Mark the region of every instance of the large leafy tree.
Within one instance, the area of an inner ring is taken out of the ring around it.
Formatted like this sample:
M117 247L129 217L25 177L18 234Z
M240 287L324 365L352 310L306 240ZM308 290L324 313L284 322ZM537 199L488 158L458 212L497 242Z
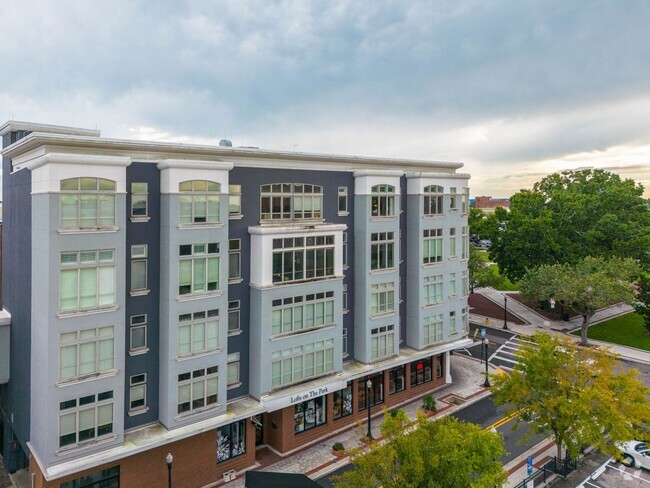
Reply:
M470 244L470 253L468 262L469 280L470 291L473 293L475 288L494 286L498 285L498 279L481 257L480 251L477 250L475 244Z
M386 488L486 487L500 486L507 478L507 473L503 468L499 459L504 453L503 440L500 434L484 430L479 426L450 417L431 422L421 413L414 428L404 429L400 420L387 415L381 431L387 441L380 445L373 445L368 451L355 453L351 459L355 469L340 476L335 480L337 488L360 488L382 486Z
M641 438L643 425L650 421L650 405L647 398L650 391L638 378L638 371L633 369L620 371L614 357L599 349L581 347L566 339L562 339L546 334L536 334L533 343L525 344L518 354L518 361L510 375L493 376L493 395L496 404L508 404L508 413L518 412L518 423L523 420L531 424L527 437L537 434L553 435L556 444L558 457L562 457L562 445L566 446L571 456L576 456L583 445L591 445L604 452L617 455L616 443Z
M573 264L588 256L619 257L628 257L640 260L641 264L650 264L650 210L642 197L643 187L628 179L622 180L618 175L602 170L581 170L553 174L536 183L532 190L522 190L511 197L509 213L505 212L499 213L499 224L494 235L490 235L492 242L491 257L499 266L500 271L512 280L519 280L528 269L546 264L567 263Z
M645 273L637 283L637 301L634 306L636 311L643 319L645 328L650 332L650 275Z
M567 264L544 265L529 271L519 283L520 292L527 297L538 301L555 299L582 316L581 335L581 344L587 346L587 332L592 317L598 309L622 302L630 304L635 303L635 290L631 282L641 272L638 264L630 259L613 258L609 259L586 257L575 265Z

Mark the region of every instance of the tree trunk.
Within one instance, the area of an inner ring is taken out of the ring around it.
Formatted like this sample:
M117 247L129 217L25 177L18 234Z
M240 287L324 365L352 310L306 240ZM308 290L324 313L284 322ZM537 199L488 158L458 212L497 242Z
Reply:
M581 345L584 346L588 346L588 340L587 336L588 328L590 321L590 316L586 315L583 315L583 319L581 327Z
M556 437L556 441L557 457L558 459L562 459L562 441L560 440L558 441Z

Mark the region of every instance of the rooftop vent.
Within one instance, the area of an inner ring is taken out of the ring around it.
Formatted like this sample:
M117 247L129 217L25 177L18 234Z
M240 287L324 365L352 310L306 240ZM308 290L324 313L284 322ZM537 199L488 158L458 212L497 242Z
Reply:
M232 147L232 143L230 140L226 139L221 139L219 142L219 146L224 147Z

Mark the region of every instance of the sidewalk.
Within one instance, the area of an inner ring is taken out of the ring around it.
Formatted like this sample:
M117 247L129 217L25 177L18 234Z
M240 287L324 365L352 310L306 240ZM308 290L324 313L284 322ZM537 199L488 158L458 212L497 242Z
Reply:
M349 457L338 458L332 454L332 445L336 442L341 442L347 450L364 445L359 441L365 434L368 426L365 422L360 429L355 426L350 428L315 445L268 465L259 465L252 469L276 472L303 473L314 479L324 476L348 464ZM438 408L436 415L432 418L444 417L491 394L482 385L484 378L485 365L474 359L459 355L451 355L451 372L453 383L435 391L431 394L436 400ZM422 401L418 399L407 403L401 406L411 420L415 420ZM214 486L226 486L230 488L244 488L245 473L238 473L237 479L228 483L221 482ZM380 426L383 420L383 414L372 418L372 431L374 439L380 438ZM381 407L375 407L379 412Z
M581 337L572 335L570 332L581 327L582 318L578 317L568 321L550 321L524 305L513 299L507 301L508 310L528 323L527 325L519 325L508 322L508 329L521 335L531 335L537 332L543 332L561 336L578 342ZM622 358L631 361L650 365L650 352L630 347L589 339L590 343L608 349ZM632 306L621 304L598 310L592 319L591 325L604 321L629 312L633 310ZM474 290L503 308L505 294L514 292L503 292L490 288L482 288ZM470 321L474 323L483 324L486 317L470 313ZM496 325L502 321L497 322L492 319L496 328L501 328Z

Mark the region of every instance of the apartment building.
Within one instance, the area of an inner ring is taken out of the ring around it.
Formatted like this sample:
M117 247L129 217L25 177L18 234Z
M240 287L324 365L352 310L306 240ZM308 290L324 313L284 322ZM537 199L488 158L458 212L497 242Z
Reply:
M0 128L3 145L2 311L0 315L0 450L9 471L28 467L34 487L126 486L163 487L167 478L166 454L173 455L172 477L184 486L208 486L223 479L223 474L252 467L261 446L285 456L366 418L368 408L393 407L451 383L449 351L468 345L468 174L458 173L461 163L341 156L240 148L100 138L100 131L10 121Z

